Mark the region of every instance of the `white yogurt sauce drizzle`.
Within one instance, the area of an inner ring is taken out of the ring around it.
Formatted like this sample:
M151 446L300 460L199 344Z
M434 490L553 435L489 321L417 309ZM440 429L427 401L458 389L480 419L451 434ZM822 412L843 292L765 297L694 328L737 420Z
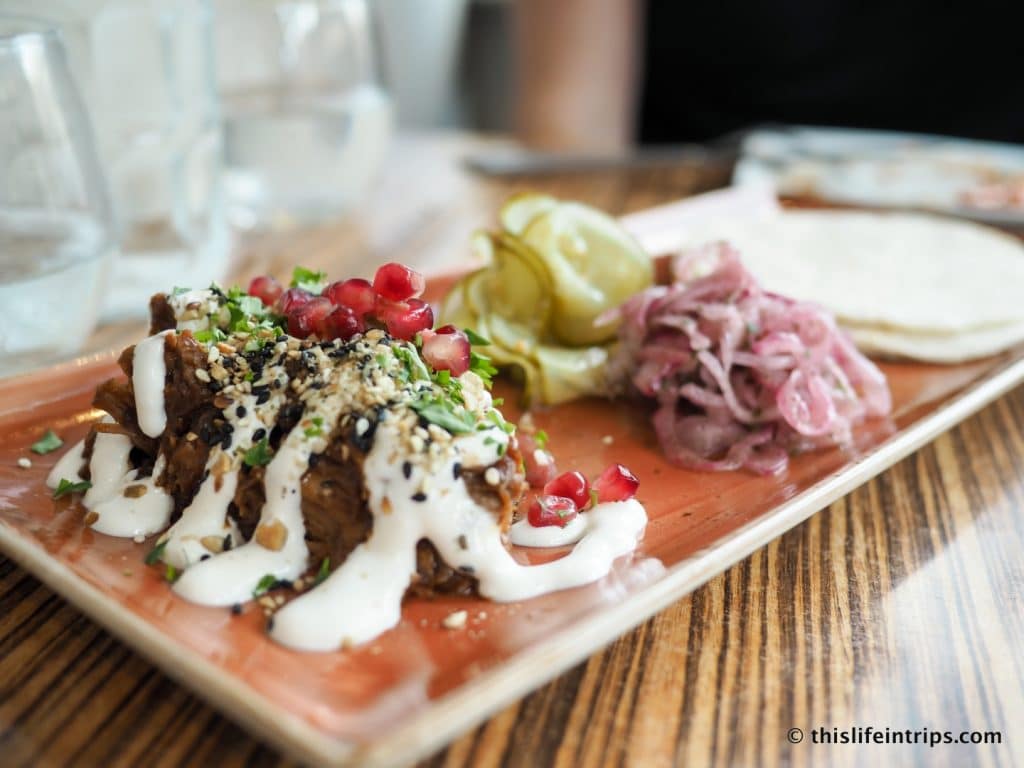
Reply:
M157 458L150 477L138 478L138 470L130 468L129 457L132 446L130 441L125 435L109 433L97 433L89 464L91 485L83 499L83 506L98 516L89 526L100 533L121 537L146 537L167 528L174 503L164 489L155 485L155 480L164 469L164 457ZM53 467L47 481L49 487L56 488L62 478L80 482L83 465L84 440L79 443ZM113 423L113 419L107 416L101 420L105 423Z
M523 566L505 548L496 516L474 500L459 470L493 466L507 450L509 437L498 425L426 444L422 437L410 437L410 411L400 409L381 416L363 469L369 508L374 518L372 532L324 582L288 603L275 616L270 635L279 642L295 649L325 651L370 640L399 622L403 596L416 570L416 544L424 537L432 542L447 563L477 577L480 595L499 602L515 601L596 581L609 573L614 560L633 551L646 525L646 512L636 500L599 505L564 527L534 528L524 521L511 527L512 543L529 546L577 546L565 557L543 565ZM164 561L184 571L172 588L182 597L205 605L228 605L247 601L264 576L293 581L310 568L301 503L301 482L313 455L326 450L328 437L342 419L368 406L358 395L365 387L379 403L393 402L402 385L394 380L395 357L384 343L363 359L377 359L377 366L336 366L319 348L320 366L310 377L318 383L299 394L304 410L300 424L285 436L264 473L265 502L258 525L285 529L279 549L262 545L258 536L243 544L237 527L228 517L244 455L274 425L288 384L281 365L264 367L262 378L250 386L280 384L260 400L236 378L220 391L232 401L222 414L232 429L228 445L213 445L206 466L207 474L190 504L162 538ZM154 483L164 470L164 456L158 456L151 477L139 478L128 462L132 443L123 435L98 432L89 464L92 485L82 503L99 516L91 525L98 531L116 536L145 536L167 528L173 505L171 497ZM159 437L166 428L164 342L167 331L137 344L132 365L139 426L150 437ZM47 481L54 488L62 478L81 479L84 446L81 442L56 464ZM481 415L491 407L490 396L471 373L462 377L466 407ZM176 297L207 323L217 310L215 295ZM282 360L289 347L276 343ZM229 535L235 548L222 546Z
M564 526L534 526L525 518L513 524L509 530L509 541L516 546L540 548L554 548L574 544L584 537L587 531L591 520L589 512L577 515Z
M138 424L143 433L150 437L156 438L162 434L166 426L166 413L164 401L164 389L166 377L166 368L164 356L165 336L175 331L164 331L139 342L134 349L133 357L132 380L135 398Z
M614 560L632 551L647 522L643 507L635 500L601 505L588 513L587 532L574 550L565 557L544 565L524 566L515 561L503 545L497 520L471 497L464 482L454 479L453 466L460 458L457 450L433 479L425 501L412 499L425 480L419 467L406 479L401 470L402 450L399 435L387 424L380 425L364 469L374 523L370 539L357 547L323 584L293 600L275 614L271 636L280 643L300 650L325 651L365 642L394 626L400 619L402 597L416 569L415 546L422 537L430 540L446 562L478 577L480 595L498 602L515 601L596 581L608 573Z

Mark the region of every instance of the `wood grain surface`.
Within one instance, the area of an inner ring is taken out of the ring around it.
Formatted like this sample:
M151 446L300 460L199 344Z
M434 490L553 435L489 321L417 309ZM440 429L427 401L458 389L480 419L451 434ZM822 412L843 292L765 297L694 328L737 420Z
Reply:
M1024 388L1020 388L685 598L587 661L488 721L424 763L431 766L629 766L1024 765L1024 521ZM0 558L0 766L284 765L288 762L121 645L8 560ZM685 167L497 182L462 173L459 158L490 145L461 136L399 140L376 188L359 210L327 225L300 232L242 239L236 271L240 279L265 270L285 275L296 262L327 269L333 275L368 272L390 258L431 269L465 260L470 230L491 223L499 202L512 191L535 187L625 213L723 184L722 170ZM812 744L812 730L853 727L931 732L1000 732L1000 744ZM125 322L94 334L92 350L130 343L139 325Z

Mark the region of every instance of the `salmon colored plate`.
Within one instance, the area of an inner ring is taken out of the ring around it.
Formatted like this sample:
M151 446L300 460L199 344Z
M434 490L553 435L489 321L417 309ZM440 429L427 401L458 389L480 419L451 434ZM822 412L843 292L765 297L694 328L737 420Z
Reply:
M619 562L613 574L597 584L511 605L458 598L405 604L401 625L366 646L343 652L311 654L292 651L272 643L264 633L262 613L250 604L240 617L226 609L197 606L175 597L156 569L142 564L150 544L107 537L84 528L79 505L53 501L43 479L62 451L38 457L28 447L51 427L70 445L83 436L96 415L89 405L94 386L118 372L112 356L88 359L0 384L0 548L85 612L177 679L289 753L317 764L396 763L423 756L510 702L543 683L876 474L1024 380L1024 350L963 366L884 365L894 396L893 418L869 423L856 432L855 450L826 450L797 457L781 477L763 478L744 473L701 474L670 466L659 453L645 407L590 399L534 413L562 467L575 467L592 476L613 460L627 464L641 480L640 496L651 519L637 555ZM442 628L442 619L459 608L468 610L469 620L461 631ZM451 279L438 278L431 286L436 297ZM33 460L30 470L17 466L23 456ZM511 404L517 392L502 392Z

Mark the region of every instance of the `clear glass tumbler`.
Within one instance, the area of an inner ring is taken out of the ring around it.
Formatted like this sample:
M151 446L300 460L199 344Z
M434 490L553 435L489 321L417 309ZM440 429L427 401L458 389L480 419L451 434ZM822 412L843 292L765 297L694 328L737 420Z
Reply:
M230 241L221 196L222 134L214 74L211 0L0 0L3 9L44 20L58 29L96 132L98 153L108 178L118 245L112 269L113 276L102 307L103 318L146 315L149 295L176 285L194 287L225 278L229 265Z
M106 183L100 169L89 120L70 74L64 50L57 34L41 25L0 15L0 376L10 375L75 354L94 327L112 252L111 219Z
M378 81L371 15L366 0L218 0L215 4L218 84L225 114L225 191L230 221L240 228L278 229L336 216L354 204L373 177L388 146L392 128L392 103Z

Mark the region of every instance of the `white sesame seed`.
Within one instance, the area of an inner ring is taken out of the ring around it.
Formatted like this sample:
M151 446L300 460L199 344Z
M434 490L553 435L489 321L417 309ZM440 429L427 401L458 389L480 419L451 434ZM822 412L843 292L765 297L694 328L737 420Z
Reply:
M490 467L485 471L484 476L485 481L488 485L497 486L500 482L501 478L500 473L495 467Z
M210 375L206 370L198 367L195 371L195 376L198 380L206 383L210 382Z
M32 467L32 463L30 459L26 457L22 457L17 460L18 466L24 469L28 469Z
M460 610L452 613L445 617L442 622L443 627L451 630L462 629L466 624L468 614L466 610Z
M367 432L370 426L369 421L365 418L361 416L356 423L355 430L357 435L361 436Z

